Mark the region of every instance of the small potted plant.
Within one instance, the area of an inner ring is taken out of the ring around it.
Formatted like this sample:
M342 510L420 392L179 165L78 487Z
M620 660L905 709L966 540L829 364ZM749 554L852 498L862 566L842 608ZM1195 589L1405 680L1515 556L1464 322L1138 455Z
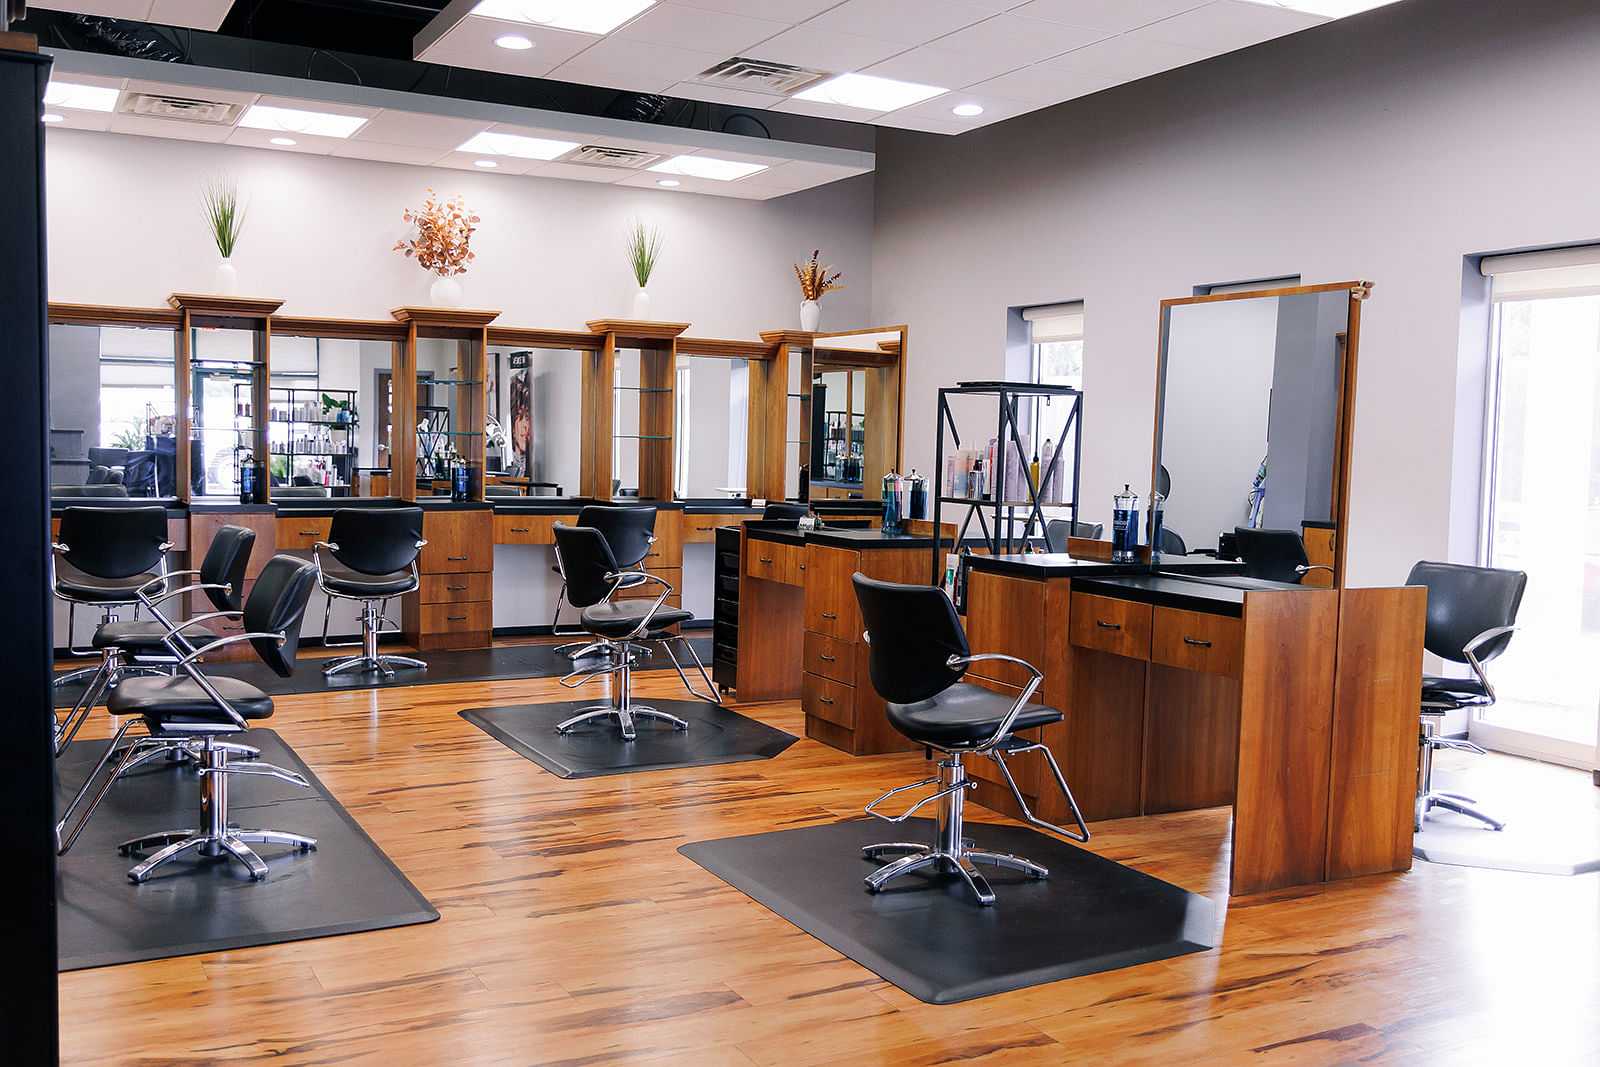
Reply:
M636 220L629 232L626 245L629 263L638 286L633 299L631 317L634 321L648 321L650 298L646 287L658 260L661 244L661 236L659 230Z
M219 175L201 191L208 229L221 258L215 268L213 288L217 295L234 295L238 289L237 271L231 261L243 225L245 210L240 201L236 183L226 175Z
M415 260L435 277L430 289L430 301L437 306L457 307L461 301L461 285L457 279L476 256L470 249L470 240L481 218L466 207L460 195L441 202L430 187L422 208L403 210L402 220L413 225L414 231L411 239L398 241L393 249Z
M818 302L825 293L842 287L840 282L843 274L819 262L820 250L815 250L807 263L794 265L794 270L800 284L803 299L800 308L801 330L814 333L820 325L820 306Z

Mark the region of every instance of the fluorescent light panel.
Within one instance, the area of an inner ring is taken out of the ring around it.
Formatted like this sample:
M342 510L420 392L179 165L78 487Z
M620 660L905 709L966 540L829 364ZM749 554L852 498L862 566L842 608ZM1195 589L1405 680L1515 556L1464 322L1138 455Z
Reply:
M1277 7L1302 13L1316 15L1332 19L1339 19L1398 2L1398 0L1248 0L1258 5Z
M795 99L832 104L876 112L894 111L946 93L948 89L855 73L846 73L793 94Z
M117 88L69 83L52 80L47 87L43 102L49 106L109 113L115 109L120 92Z
M718 181L733 181L767 169L766 164L721 159L702 155L680 155L647 168L653 172L673 174Z
M607 34L653 5L656 0L481 0L470 14L504 21L517 22L597 35Z
M496 155L537 160L553 160L580 146L577 142L570 142L486 131L477 134L459 146L458 151L483 155Z
M238 122L240 127L336 138L348 138L367 123L367 118L256 104L249 107Z

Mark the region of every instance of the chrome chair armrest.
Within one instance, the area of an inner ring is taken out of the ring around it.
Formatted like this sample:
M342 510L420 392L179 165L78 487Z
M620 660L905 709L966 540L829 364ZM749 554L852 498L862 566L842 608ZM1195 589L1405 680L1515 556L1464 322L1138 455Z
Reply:
M427 539L418 539L415 543L414 547L420 551L422 548L426 547L429 543Z
M647 634L651 622L672 591L671 584L658 576L644 571L624 571L608 572L604 577L606 581L613 583L605 598L606 602L610 602L615 593L628 581L632 579L654 582L662 586L662 592L653 602L637 628L622 640L632 640Z
M1463 646L1463 654L1470 668L1484 689L1488 699L1488 706L1497 702L1497 696L1484 668L1476 653L1485 644L1516 631L1519 627L1513 624L1490 628L1476 635Z
M57 542L51 542L51 548L54 554L65 554L71 551L69 546L63 543Z
M1317 564L1303 564L1294 566L1297 574L1304 575L1315 570L1322 570L1332 573L1334 569L1333 566Z
M170 571L151 579L136 589L135 593L142 600L146 598L148 590L161 585L171 579L186 576L199 576L201 571L193 569L187 569L176 571Z
M180 667L185 667L202 658L208 653L218 648L249 640L260 638L270 639L281 645L287 640L283 634L268 632L248 632L219 638L177 659L176 664Z
M952 670L977 662L992 661L1005 662L1024 668L1031 676L995 731L987 740L974 747L972 751L979 753L986 753L992 750L1011 734L1015 721L1025 706L1030 702L1043 680L1043 674L1031 664L1019 658L1003 654L987 653L969 655L964 657L953 655L947 658L946 663Z

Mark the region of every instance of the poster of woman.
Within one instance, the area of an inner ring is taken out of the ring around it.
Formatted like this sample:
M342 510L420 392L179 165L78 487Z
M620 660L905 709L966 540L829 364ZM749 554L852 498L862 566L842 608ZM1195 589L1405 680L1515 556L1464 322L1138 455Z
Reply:
M509 359L511 373L509 385L509 401L508 405L510 446L511 452L509 466L511 474L521 477L531 477L529 448L531 443L531 395L529 373L530 352L511 352Z

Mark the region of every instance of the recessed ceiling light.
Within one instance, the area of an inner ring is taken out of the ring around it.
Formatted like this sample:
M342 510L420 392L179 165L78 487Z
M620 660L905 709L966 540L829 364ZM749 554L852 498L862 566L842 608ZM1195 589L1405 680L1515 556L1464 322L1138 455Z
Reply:
M855 73L847 73L810 87L793 95L796 99L833 104L870 111L885 112L896 110L947 93L948 89Z
M481 168L489 169L498 168L498 162L488 159L479 159L474 161L474 166Z
M279 146L295 146L297 143L294 139L280 136L271 138L269 143Z
M115 88L60 82L52 80L47 87L44 99L45 104L64 108L105 112L113 111L121 91Z
M494 44L500 48L518 51L532 49L535 43L525 36L514 34L500 35L494 39Z
M485 131L477 134L459 146L458 151L480 155L501 156L540 160L554 159L579 146L577 142L570 142Z
M727 160L701 155L679 155L650 167L649 171L688 176L719 181L733 181L769 168L764 164Z
M42 115L41 120L43 123L50 124L59 123L64 121L64 116L53 113L46 113Z
M256 104L249 107L238 122L239 127L281 131L326 137L347 138L366 124L367 119L362 117Z
M599 35L609 33L641 12L654 5L655 0L481 0L470 14L484 17Z
M1339 19L1397 2L1397 0L1249 0L1259 5L1277 7L1302 13L1321 16L1332 19Z
M955 106L952 110L953 114L962 117L975 117L983 114L984 108L978 104L972 103L965 103Z
M668 188L676 188L680 186L681 182L675 179L659 179L656 183L660 186Z

